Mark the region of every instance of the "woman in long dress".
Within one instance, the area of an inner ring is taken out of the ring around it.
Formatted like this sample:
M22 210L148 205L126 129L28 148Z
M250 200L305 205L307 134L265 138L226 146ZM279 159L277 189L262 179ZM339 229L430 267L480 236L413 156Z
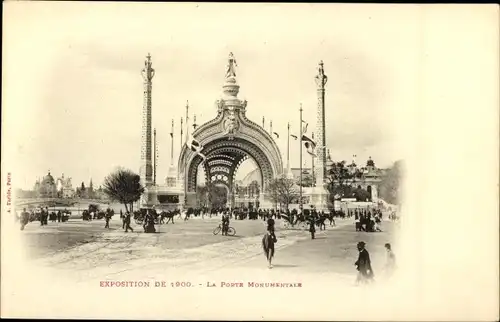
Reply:
M268 267L272 269L272 259L274 256L274 252L275 250L274 245L277 241L277 239L272 228L268 226L266 233L263 237L262 242L263 249L265 254L268 261Z

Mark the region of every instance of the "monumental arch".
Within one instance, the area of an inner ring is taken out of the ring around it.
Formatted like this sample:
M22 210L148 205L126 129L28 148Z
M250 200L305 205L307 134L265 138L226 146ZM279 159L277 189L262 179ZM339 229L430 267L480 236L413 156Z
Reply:
M185 144L182 149L178 160L179 177L184 189L186 206L196 206L196 192L199 166L203 167L205 174L205 182L226 187L229 193L233 191L234 178L240 165L248 158L252 158L260 171L261 183L259 202L261 207L270 206L270 200L266 197L267 185L269 181L283 173L283 164L279 148L269 133L259 125L246 117L247 101L238 98L239 87L236 76L236 61L231 52L229 56L221 98L215 102L215 118L198 127L190 136L189 141L193 140L199 143L200 149L195 152ZM228 198L228 206L231 206L231 198Z

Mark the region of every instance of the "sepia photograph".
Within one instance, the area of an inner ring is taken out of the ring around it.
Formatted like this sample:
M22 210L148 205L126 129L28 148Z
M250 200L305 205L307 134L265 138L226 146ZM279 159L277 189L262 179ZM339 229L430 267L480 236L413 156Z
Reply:
M280 320L494 320L498 318L498 7L449 5L224 3L54 2L5 1L4 8L2 111L2 248L1 317L26 318Z

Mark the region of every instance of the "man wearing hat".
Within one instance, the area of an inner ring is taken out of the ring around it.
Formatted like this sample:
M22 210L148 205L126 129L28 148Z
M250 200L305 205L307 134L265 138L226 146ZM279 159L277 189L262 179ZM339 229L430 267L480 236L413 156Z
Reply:
M357 284L361 282L364 283L372 282L374 276L373 271L371 265L370 257L368 252L365 248L365 242L361 241L357 243L357 248L359 252L359 256L357 262L356 260L355 265L358 271L358 274L356 282Z

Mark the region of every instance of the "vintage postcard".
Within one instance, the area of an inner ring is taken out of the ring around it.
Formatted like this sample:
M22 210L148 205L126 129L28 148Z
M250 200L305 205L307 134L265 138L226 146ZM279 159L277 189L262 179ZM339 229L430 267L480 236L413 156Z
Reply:
M1 317L48 318L270 320L498 320L498 81L499 55L498 6L481 5L140 3L54 2L5 1L4 6L2 81Z

